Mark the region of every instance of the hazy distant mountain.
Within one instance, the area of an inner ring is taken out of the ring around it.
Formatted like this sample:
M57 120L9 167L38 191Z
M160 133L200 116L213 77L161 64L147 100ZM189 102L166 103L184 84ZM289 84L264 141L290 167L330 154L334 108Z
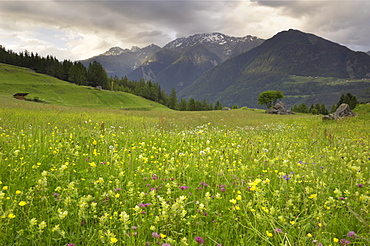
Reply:
M220 64L224 61L229 58L247 51L263 43L263 40L256 37L249 36L243 37L233 37L218 33L211 33L209 34L198 34L185 38L179 38L167 44L159 51L153 54L139 67L128 75L129 79L134 80L138 80L141 78L158 82L168 93L173 88L179 91L189 85L205 72L215 66Z
M370 93L370 84L363 81L354 82L350 84L341 81L348 79L355 79L370 78L370 56L362 52L355 52L345 47L314 35L305 33L295 30L290 30L279 33L254 49L232 58L213 68L204 74L196 81L179 93L179 97L192 98L199 100L220 101L225 105L234 105L256 107L258 94L266 90L282 90L288 97L284 100L292 104L299 102L314 103L336 103L341 93L352 92L356 95ZM314 77L328 77L341 78L343 79L321 80Z
M101 64L106 70L108 75L111 76L117 75L118 77L122 77L126 75L142 64L142 62L146 59L152 54L160 49L160 47L152 44L148 46L141 49L135 46L130 49L123 49L119 47L112 47L106 52L100 55L81 61L87 68L89 64L95 60Z

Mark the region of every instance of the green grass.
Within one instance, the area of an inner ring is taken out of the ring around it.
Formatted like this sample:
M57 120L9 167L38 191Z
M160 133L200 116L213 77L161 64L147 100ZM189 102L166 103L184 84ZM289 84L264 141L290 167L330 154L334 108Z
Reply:
M199 112L130 111L83 108L24 103L14 104L5 102L0 109L0 228L0 245L100 245L105 244L128 245L199 245L195 238L201 237L206 245L318 245L340 245L339 240L348 240L357 245L369 245L370 203L370 131L368 124L370 117L370 105L360 105L355 111L361 116L337 121L323 122L319 116L305 115L267 115L261 110L242 110ZM346 235L353 230L357 236Z
M88 89L76 86L11 66L1 66L0 104L0 245L100 245L105 244L128 245L199 245L204 241L204 245L342 245L345 239L351 241L351 245L369 245L370 241L370 148L370 105L359 105L355 111L360 116L336 121L323 122L320 116L299 114L293 115L266 115L263 110L241 110L198 112L120 110L117 102L111 105L102 99L119 93L91 90L101 103L83 105L77 98L82 97ZM13 99L12 95L17 92L33 93L49 103L38 103ZM40 96L35 90L50 93L50 98ZM68 97L68 91L76 91L75 96ZM14 87L6 85L14 81ZM133 98L132 105L139 100ZM56 103L53 98L60 98Z
M21 102L14 102L13 95L21 92L30 94L25 98L32 99L37 98L47 104L76 107L111 109L123 109L146 110L170 110L162 105L131 94L122 92L102 91L86 86L80 86L59 80L49 76L32 72L28 69L4 64L0 64L0 102L8 101L19 104Z

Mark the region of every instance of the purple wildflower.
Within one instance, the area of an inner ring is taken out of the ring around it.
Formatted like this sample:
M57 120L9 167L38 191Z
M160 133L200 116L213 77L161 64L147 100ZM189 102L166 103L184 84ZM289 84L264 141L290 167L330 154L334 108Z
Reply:
M341 245L346 246L350 244L352 242L350 241L345 239L341 239L340 242Z
M122 188L117 188L116 190L117 192L122 190L120 189Z
M274 233L278 234L283 232L282 229L278 228L275 228L274 231Z
M204 244L204 239L200 237L196 237L195 240L196 242L200 244Z
M287 180L287 181L291 178L290 175L284 175L283 178Z
M160 234L156 233L158 232L153 232L152 235L152 237L157 238L161 238Z
M55 197L59 197L61 195L57 193L53 193L54 198Z
M136 226L132 226L132 229L135 230L138 228Z
M71 243L70 243L66 246L75 246L77 244Z
M220 187L221 192L225 192L226 190L226 189L222 187L221 189Z
M171 244L167 243L163 243L162 246L171 246Z
M148 242L145 243L146 246L150 245L150 243Z
M347 235L348 237L356 239L358 237L356 233L356 232L353 231L349 231Z
M345 200L345 198L343 197L338 198L341 200Z
M358 184L358 188L359 187L361 188L365 186L362 184Z
M200 184L206 187L209 185L204 182L201 182Z
M188 189L190 187L186 186L180 186L179 188L182 190Z

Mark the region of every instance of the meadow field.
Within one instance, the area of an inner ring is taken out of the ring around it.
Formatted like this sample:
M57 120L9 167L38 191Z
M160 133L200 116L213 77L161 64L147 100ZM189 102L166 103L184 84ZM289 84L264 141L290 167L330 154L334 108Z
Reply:
M75 108L19 101L13 99L12 103L1 103L0 116L0 245L155 245L169 246L182 245L370 245L370 105L359 105L355 111L360 116L336 121L323 122L320 116L304 115L267 115L261 110L242 110L199 112L153 111L134 111Z

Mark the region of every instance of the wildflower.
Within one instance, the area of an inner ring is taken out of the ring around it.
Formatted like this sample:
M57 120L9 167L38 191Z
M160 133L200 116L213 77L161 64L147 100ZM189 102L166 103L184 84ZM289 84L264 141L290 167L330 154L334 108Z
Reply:
M4 190L8 190L8 186L3 186L2 190L3 189Z
M160 238L165 238L167 236L161 233L160 234Z
M22 191L18 190L16 192L17 196L18 195L22 194Z
M311 235L313 234L309 233L308 232L307 237L311 237L310 238L313 236Z
M268 231L266 231L266 234L268 237L272 237L274 235Z
M38 224L37 223L37 219L35 218L33 218L29 221L31 226Z
M161 235L156 232L153 232L152 235L152 237L157 238L161 238Z
M119 242L117 241L119 240L114 237L111 237L113 238L110 238L110 241L113 243Z
M361 188L364 187L364 186L365 185L361 184L356 185Z
M313 199L317 197L317 194L312 194L307 198L312 199Z
M348 232L347 236L351 238L357 239L356 238L358 237L356 233L353 231L349 231L351 232Z
M25 201L21 201L21 203L20 201L18 205L21 206L25 206L27 203Z
M239 194L236 198L236 200L241 200L242 198Z
M182 190L188 189L190 187L184 186L180 186L179 188Z
M42 221L41 223L40 221L39 228L40 230L44 229L47 225L48 224L44 221Z
M291 177L289 176L291 175L284 175L283 178L288 181Z
M346 246L350 244L352 242L350 241L345 239L341 239L340 242L341 245Z
M201 237L197 237L196 236L195 241L200 244L204 244L204 239Z
M8 216L8 218L12 219L16 217L13 213L10 213Z
M333 242L337 243L338 241L339 243L339 239L337 238L333 238Z
M274 233L278 234L283 232L282 229L278 228L275 228L274 231Z
M163 243L162 246L171 246L171 244L167 243Z
M69 244L66 245L68 246L73 246L77 245L73 243L69 243Z
M234 204L236 204L236 200L235 199L231 199L228 201Z
M200 184L206 187L209 185L204 182L201 182Z

